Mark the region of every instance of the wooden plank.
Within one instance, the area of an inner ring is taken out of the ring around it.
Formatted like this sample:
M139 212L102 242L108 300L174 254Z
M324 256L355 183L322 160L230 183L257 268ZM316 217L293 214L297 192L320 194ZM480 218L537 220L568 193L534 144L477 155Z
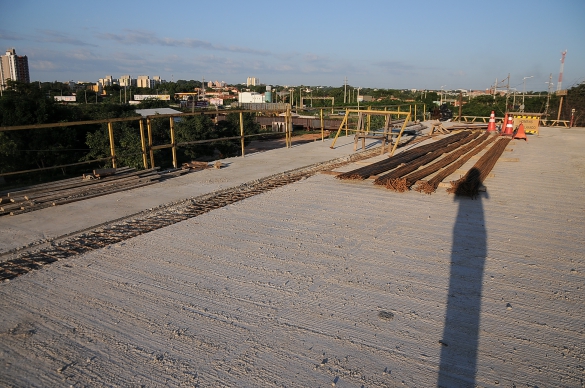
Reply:
M136 171L135 169L129 169L131 172L119 174L97 180L82 180L78 178L77 182L58 186L54 187L48 187L41 189L22 190L14 193L14 195L19 195L31 193L35 194L52 191L66 190L68 189L93 185L105 182L109 182L115 180L123 179L130 176L136 176L148 173L154 170L158 170L158 167L154 169ZM11 191L10 195L12 196L13 194Z
M133 175L128 177L111 181L104 182L98 181L91 185L81 187L77 187L66 190L62 190L50 192L45 192L37 194L32 193L26 196L28 200L34 200L37 202L45 202L74 195L81 195L86 192L106 189L109 187L136 181L140 180L140 176Z
M93 172L94 176L101 177L105 177L114 175L117 173L117 169L115 168L108 168L104 169L94 169Z
M10 189L0 192L0 195L6 195L11 196L8 194L12 193L16 194L24 192L38 189L42 189L51 187L55 187L80 182L83 180L79 177L73 177L75 178L70 178L56 181L39 184ZM129 170L135 170L134 168L126 167L117 169L121 172L125 172Z
M97 193L77 197L58 200L40 203L30 207L26 207L25 209L11 211L9 214L13 216L13 215L17 215L43 209L46 208L65 204L74 202L106 195L129 190L142 187L156 183L160 181L155 177L149 178L137 184L122 186L123 187L118 186L114 189Z

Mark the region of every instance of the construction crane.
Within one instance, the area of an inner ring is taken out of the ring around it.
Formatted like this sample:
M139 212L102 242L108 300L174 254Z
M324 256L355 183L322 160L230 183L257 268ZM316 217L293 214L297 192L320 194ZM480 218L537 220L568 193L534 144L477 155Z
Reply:
M557 92L561 90L563 74L565 57L566 56L567 50L566 50L561 53L562 55L560 69L556 92L557 90Z

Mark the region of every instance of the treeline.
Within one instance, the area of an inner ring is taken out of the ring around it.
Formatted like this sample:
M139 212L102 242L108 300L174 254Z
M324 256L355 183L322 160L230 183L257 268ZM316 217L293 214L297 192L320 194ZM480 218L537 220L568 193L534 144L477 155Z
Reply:
M86 125L53 128L0 131L0 173L29 170L105 158L111 155L107 124L90 124ZM28 84L11 82L0 98L0 127L93 120L132 117L138 117L136 109L169 106L165 101L149 101L136 105L103 102L97 103L61 105L49 98L46 90L34 83ZM181 118L174 123L177 143L226 137L240 136L239 114L228 114L225 119L215 124L207 114ZM143 168L139 124L138 120L113 123L117 165ZM238 155L241 151L239 139L181 147L177 150L179 163L199 158L225 157ZM106 161L86 165L50 170L39 173L4 176L5 183L30 183L74 175L99 167L108 167L111 162ZM152 120L152 135L154 145L171 143L169 118ZM155 150L155 165L163 168L172 166L171 150ZM252 113L244 115L244 134L259 133L259 125L254 122L254 117Z

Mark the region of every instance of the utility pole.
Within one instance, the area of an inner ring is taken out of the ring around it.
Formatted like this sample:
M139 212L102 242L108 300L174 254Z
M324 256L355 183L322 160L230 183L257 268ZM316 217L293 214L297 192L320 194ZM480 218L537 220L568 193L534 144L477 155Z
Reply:
M495 101L497 89L497 78L496 78L494 86L494 91L493 98Z
M346 104L347 87L347 77L345 77L344 86L344 104Z

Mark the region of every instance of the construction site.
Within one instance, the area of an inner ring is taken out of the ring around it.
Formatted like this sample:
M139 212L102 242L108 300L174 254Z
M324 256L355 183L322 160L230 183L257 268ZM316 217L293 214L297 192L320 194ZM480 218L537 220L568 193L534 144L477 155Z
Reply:
M416 120L416 111L345 110L326 138L321 112L321 130L311 142L293 143L291 110L284 115L285 147L246 153L242 128L242 157L178 164L174 144L149 147L142 133L144 170L117 166L112 145L112 168L96 169L78 178L0 191L0 386L32 386L365 387L585 387L585 127L543 127L537 114L510 112L503 118L488 117L481 122L448 122ZM175 169L162 171L147 159L154 148L171 147Z

